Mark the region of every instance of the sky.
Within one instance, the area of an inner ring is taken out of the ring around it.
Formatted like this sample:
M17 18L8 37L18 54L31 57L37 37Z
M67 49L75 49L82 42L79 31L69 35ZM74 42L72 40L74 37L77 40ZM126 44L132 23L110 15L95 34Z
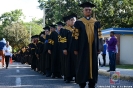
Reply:
M26 22L32 21L30 20L33 18L34 18L38 19L43 17L43 11L38 8L37 6L39 6L38 0L0 0L0 17L3 13L7 12L11 12L10 11L18 9L22 9L23 14L27 17L23 20Z

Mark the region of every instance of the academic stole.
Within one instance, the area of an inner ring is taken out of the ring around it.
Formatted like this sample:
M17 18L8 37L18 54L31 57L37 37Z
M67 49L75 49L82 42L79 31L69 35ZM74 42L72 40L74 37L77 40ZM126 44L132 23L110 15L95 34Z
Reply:
M92 18L89 20L87 20L87 19L83 17L84 18L78 19L84 23L87 35L88 39L89 47L89 54L90 52L89 57L90 55L89 60L90 64L89 62L90 66L90 71L89 78L92 79L93 79L92 72L92 44L94 40L94 24L96 21L96 20Z

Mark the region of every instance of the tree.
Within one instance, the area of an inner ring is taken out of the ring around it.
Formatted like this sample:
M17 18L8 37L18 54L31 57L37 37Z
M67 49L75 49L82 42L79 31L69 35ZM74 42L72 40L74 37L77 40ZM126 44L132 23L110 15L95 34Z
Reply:
M0 16L0 20L2 20L3 27L6 27L8 25L13 24L11 23L21 21L21 17L23 16L22 10L21 9L17 10L19 9L12 11L11 12L7 12L3 14Z
M30 22L26 22L26 23L21 20L21 19L24 15L23 16L22 10L15 10L13 11L4 13L0 16L0 20L2 20L2 25L0 25L0 38L3 39L1 38L6 38L6 40L10 41L10 45L11 44L13 48L18 50L19 49L23 46L29 45L27 44L30 43L30 25L31 27L31 36L34 35L39 34L42 30L42 19L37 20L35 19L34 19Z
M11 46L15 49L19 49L23 46L25 46L29 44L29 36L28 32L25 27L22 23L16 22L18 23L14 23L4 28L4 30L2 30L2 34L4 34L1 36L5 38L6 36L6 40L10 42Z
M113 27L132 27L133 23L133 15L131 15L133 12L133 0L88 0L91 2L95 4L96 6L97 7L93 9L93 16L95 16L97 20L99 20L101 22L102 26L103 29ZM79 18L82 17L81 10L82 9L78 7L78 4L82 3L86 1L89 1L87 0L48 0L46 3L46 0L38 0L40 9L43 9L43 7L50 8L46 10L46 24L50 24L54 22L56 22L62 20L62 17L71 11L72 12L77 13Z
M17 10L19 9L12 11L11 12L7 12L3 13L0 17L0 21L2 21L2 25L0 25L0 38L2 38L2 34L3 36L2 32L4 28L12 24L13 23L17 22L21 22L22 20L21 19L24 15L23 16L22 10ZM8 31L7 30L7 32L8 32Z
M40 34L41 31L43 31L42 24L42 19L36 20L34 19L30 22L24 23L25 27L26 27L27 31L29 31L30 34L30 27L31 29L31 37L32 35L36 35Z

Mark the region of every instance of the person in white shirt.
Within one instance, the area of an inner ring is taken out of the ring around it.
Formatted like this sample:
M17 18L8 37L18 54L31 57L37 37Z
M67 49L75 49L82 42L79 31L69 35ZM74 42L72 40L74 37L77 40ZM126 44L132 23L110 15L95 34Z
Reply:
M11 55L12 49L11 45L10 47L8 40L6 43L6 45L3 49L5 56L6 70L8 68L9 60Z

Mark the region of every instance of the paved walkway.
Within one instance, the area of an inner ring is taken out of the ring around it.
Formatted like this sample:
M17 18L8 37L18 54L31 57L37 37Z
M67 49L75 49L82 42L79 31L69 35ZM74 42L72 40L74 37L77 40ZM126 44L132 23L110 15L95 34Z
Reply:
M63 79L56 79L58 78L53 79L50 77L46 77L46 76L34 71L30 69L30 66L26 64L23 64L15 62L11 64L10 64L8 69L2 68L1 67L1 63L0 66L0 88L79 88L78 84L77 84L73 82L72 82L68 84L63 81ZM110 84L109 77L101 75L98 75L98 82L96 86L96 88L133 88L133 83L128 81L122 80L121 79L119 84ZM87 88L88 88L88 86L84 87Z
M133 69L128 69L116 68L117 69L115 70L120 72L120 78L123 80L133 81ZM100 75L104 75L109 76L110 74L110 73L106 71L110 68L108 67L99 67L99 73Z

